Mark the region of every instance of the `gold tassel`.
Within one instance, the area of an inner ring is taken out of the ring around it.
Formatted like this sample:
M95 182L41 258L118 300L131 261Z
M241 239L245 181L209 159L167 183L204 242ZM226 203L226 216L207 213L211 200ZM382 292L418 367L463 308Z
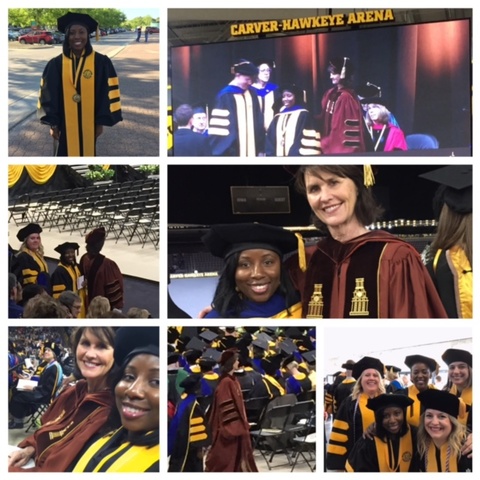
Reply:
M349 57L344 57L344 60L340 75L341 80L346 78L346 64L348 59L349 61Z
M363 168L364 168L364 184L366 188L370 188L371 187L375 184L375 180L373 172L371 165L367 165L365 164Z
M299 233L295 233L296 238L297 236L298 244L298 256L299 266L302 272L305 272L307 268L306 261L306 257L304 240L301 234Z
M99 28L97 24L96 35L95 34L96 41L99 41L100 35Z

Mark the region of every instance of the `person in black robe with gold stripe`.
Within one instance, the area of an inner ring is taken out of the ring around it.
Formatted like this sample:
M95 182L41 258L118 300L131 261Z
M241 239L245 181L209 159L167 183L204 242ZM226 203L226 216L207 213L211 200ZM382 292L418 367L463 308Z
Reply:
M420 456L419 465L419 472L473 472L472 459L462 453L462 447L467 438L467 427L460 421L466 417L466 405L461 399L446 391L429 389L420 393L418 397L424 410L418 431L417 448Z
M373 411L367 407L368 400L385 393L385 387L383 383L384 366L380 360L373 357L365 356L353 365L352 376L357 379L351 395L343 401L333 423L327 447L326 464L328 471L344 471L348 457L356 442L362 438L363 434L375 419Z
M198 375L191 375L183 380L180 385L185 391L170 424L168 435L169 472L203 472L203 448L209 445L210 439L205 419L205 413L201 407L197 400L197 393L201 377Z
M408 424L406 417L406 408L413 403L412 399L404 395L396 394L383 394L368 400L367 407L375 412L375 434L372 439L362 437L355 443L346 463L345 468L347 472L408 472L417 471L415 449L416 451L416 429Z
M93 18L86 14L68 12L57 20L58 30L65 34L62 54L50 60L47 64L42 75L37 110L37 117L41 123L50 126L50 135L55 139L54 156L96 156L96 140L103 131L103 126L112 126L122 120L119 84L118 78L110 58L93 50L89 35L96 31L98 24Z
M17 236L18 240L23 242L16 256L16 261L13 272L23 288L27 285L38 284L45 288L49 294L50 290L50 276L48 272L48 265L43 255L43 246L41 240L40 234L43 230L39 224L34 223L30 223L18 231Z
M114 354L116 365L120 366L118 378L114 388L116 408L112 409L112 414L108 424L113 430L86 448L73 468L73 472L129 472L133 473L150 472L159 472L160 451L159 446L159 327L122 327L116 331Z
M75 293L82 299L82 306L77 318L85 318L86 313L85 308L85 288L79 288L78 281L83 276L76 261L75 251L79 249L78 243L66 242L57 246L54 250L60 253L60 261L57 267L52 274L51 280L52 282L52 294L53 298L58 299L63 292L68 291Z

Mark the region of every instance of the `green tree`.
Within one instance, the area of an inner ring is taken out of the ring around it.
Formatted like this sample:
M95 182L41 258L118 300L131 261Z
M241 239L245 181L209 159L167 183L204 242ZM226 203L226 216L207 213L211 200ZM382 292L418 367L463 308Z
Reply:
M59 17L71 11L78 13L85 13L90 15L98 22L100 27L119 27L126 19L125 13L117 9L101 8L97 9L81 8L76 9L64 8L43 9L41 8L13 8L8 11L8 17L9 25L23 27L30 27L34 21L38 26L43 27L47 26L56 28L57 20Z

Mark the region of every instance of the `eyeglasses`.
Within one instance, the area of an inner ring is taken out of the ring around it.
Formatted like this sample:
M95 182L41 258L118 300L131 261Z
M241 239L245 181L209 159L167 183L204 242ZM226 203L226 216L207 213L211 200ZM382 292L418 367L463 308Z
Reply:
M267 69L259 69L259 72L262 73L270 73L271 71L271 69L269 68L265 68Z

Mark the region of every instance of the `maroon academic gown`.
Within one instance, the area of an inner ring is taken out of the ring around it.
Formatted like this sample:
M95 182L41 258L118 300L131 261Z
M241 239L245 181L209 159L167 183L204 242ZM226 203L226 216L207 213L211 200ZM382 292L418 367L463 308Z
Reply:
M341 243L330 237L324 238L316 246L306 247L307 271L302 273L293 255L286 263L295 286L302 296L302 318L448 318L434 285L418 253L412 245L382 230L376 230L364 234L345 243Z
M234 376L224 374L221 378L214 395L214 399L208 414L212 437L212 445L206 459L205 472L257 472L258 470L255 463L247 418L242 394L239 382Z
M346 154L366 151L364 120L362 107L353 89L333 87L326 92L322 98L321 104L322 108L320 123L321 129L320 133L321 151L325 154Z
M97 296L104 296L109 300L111 308L123 309L124 304L124 300L123 296L124 292L123 277L119 268L115 262L100 254L90 258L89 254L84 254L80 260L80 269L84 274L87 281L87 308L93 298Z
M87 384L85 380L80 380L73 386L69 387L58 396L42 417L42 426L31 435L18 444L21 449L30 446L35 448L35 462L36 466L31 469L25 469L18 467L10 467L9 472L64 472L68 470L81 452L86 443L105 425L115 400L109 389L94 393L89 393Z

